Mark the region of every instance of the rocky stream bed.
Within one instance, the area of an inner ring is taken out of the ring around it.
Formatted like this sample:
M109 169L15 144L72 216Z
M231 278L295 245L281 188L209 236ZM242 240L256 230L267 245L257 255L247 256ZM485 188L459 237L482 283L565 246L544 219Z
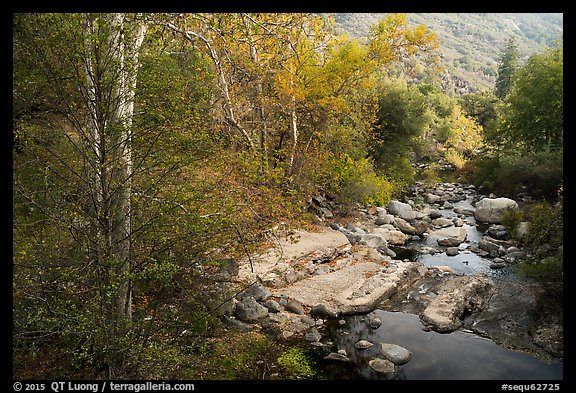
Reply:
M320 221L314 231L297 231L275 241L275 245L262 253L240 262L227 272L245 289L222 306L229 324L243 330L259 329L272 334L279 340L298 338L306 341L321 353L325 368L333 378L386 379L563 379L563 326L557 320L546 318L538 299L542 289L536 283L516 275L511 267L524 253L519 243L510 239L500 220L503 210L518 208L518 202L505 198L480 195L473 186L455 183L439 183L432 187L417 183L406 202L392 201L386 206L361 208L345 217L334 215L335 206L323 197L311 198L310 204Z

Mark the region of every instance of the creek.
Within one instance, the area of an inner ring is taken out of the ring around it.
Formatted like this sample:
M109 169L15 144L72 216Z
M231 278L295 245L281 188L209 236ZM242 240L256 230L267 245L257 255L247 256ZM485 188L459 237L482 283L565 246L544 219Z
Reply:
M334 363L327 365L326 372L331 379L398 379L421 380L558 380L563 378L563 366L561 362L548 363L528 354L504 348L490 340L467 331L460 330L447 334L424 330L418 316L409 313L375 310L373 313L382 320L382 325L376 329L370 328L366 321L366 315L357 315L344 318L345 324L333 320L327 327L337 347L345 350L352 362L348 364ZM369 360L379 355L380 343L394 343L412 351L412 359L407 363L396 367L396 372L392 374L384 374L374 371L368 364ZM375 344L369 348L358 351L353 344L363 339Z
M509 349L486 337L464 327L451 333L441 333L426 330L417 313L423 309L416 306L408 306L434 286L434 280L423 280L420 286L409 291L393 305L383 305L370 313L370 317L378 316L383 324L375 329L368 324L369 314L361 314L346 316L329 321L326 327L326 340L332 343L332 350L344 350L350 362L326 362L323 366L330 379L420 379L424 380L441 379L469 380L473 379L498 380L557 380L563 378L563 364L561 360L546 360L523 351ZM508 266L495 269L491 267L492 259L473 251L485 234L489 225L477 225L473 214L457 214L453 208L460 207L456 211L474 210L474 200L479 197L474 190L466 189L461 199L453 201L448 208L439 207L437 211L445 218L452 220L458 216L464 220L463 227L467 234L466 240L458 246L458 254L451 256L446 255L446 248L439 247L436 236L421 237L415 240L409 240L404 246L390 247L396 254L396 259L419 262L429 267L438 266L448 266L457 275L484 275L496 281L502 286L523 285L522 281ZM395 373L380 373L369 367L369 361L377 357L382 358L380 343L391 343L399 345L411 351L412 357L408 363L395 366ZM359 350L353 345L360 340L366 340L374 344L370 348ZM514 320L516 314L508 316Z

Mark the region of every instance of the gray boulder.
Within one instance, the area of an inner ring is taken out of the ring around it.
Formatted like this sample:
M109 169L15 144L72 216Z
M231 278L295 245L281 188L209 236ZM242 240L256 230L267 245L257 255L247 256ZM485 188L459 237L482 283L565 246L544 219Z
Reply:
M388 212L396 216L408 221L413 221L416 217L416 213L409 204L405 203L396 200L392 200L387 204L387 208Z
M501 219L504 212L510 210L519 208L518 204L514 200L507 198L501 197L499 198L484 198L476 203L474 214L475 219L479 222L501 224Z
M252 297L248 297L235 304L235 314L238 319L244 321L250 322L258 320L263 318L268 315L268 309L260 304Z

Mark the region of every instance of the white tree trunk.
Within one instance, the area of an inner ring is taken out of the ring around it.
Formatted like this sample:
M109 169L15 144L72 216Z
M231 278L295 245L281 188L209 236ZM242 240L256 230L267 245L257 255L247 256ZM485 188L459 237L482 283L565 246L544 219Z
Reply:
M86 29L86 55L85 68L87 76L87 93L89 113L88 126L88 140L93 158L89 164L93 172L92 199L94 218L94 245L91 257L96 259L100 268L100 288L111 288L110 304L104 299L102 304L113 328L122 326L131 319L131 285L128 275L131 269L131 224L132 162L132 122L137 75L139 65L138 56L146 31L146 23L138 22L134 30L126 31L125 15L116 13L99 20L87 18ZM92 42L96 22L109 27L106 50L102 52L102 48L95 48ZM103 53L107 56L105 66L100 63L100 69L95 70L96 50L101 58ZM108 296L103 292L103 299Z

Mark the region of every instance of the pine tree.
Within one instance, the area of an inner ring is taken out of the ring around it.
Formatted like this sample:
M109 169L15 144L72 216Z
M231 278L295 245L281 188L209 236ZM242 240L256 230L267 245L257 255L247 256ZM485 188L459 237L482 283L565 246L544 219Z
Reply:
M494 94L502 100L506 98L512 86L512 77L517 67L517 62L519 55L519 51L514 37L511 37L508 42L506 47L502 52L499 59L498 66L497 79L495 85Z

